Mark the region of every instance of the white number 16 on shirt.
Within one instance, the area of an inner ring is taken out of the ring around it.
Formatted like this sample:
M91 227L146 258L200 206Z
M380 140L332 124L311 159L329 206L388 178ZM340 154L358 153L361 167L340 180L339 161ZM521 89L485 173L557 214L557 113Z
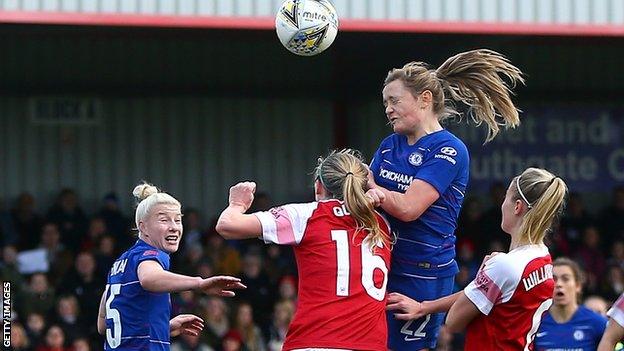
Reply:
M388 270L384 261L381 257L373 254L369 245L363 242L360 246L361 250L362 263L361 282L367 294L377 301L381 301L385 298ZM349 296L349 290L350 261L349 252L349 242L347 230L332 230L331 233L332 240L336 242L337 258L337 271L336 294L339 296ZM374 283L373 274L376 268L380 269L383 273L383 282L381 287L377 288Z

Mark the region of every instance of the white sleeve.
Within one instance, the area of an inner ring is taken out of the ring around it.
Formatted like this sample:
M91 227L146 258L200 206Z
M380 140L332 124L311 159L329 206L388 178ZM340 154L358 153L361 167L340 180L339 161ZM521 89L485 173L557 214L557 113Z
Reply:
M511 298L521 278L522 271L515 267L510 257L506 254L498 254L487 261L482 269L478 271L476 278L463 290L466 295L485 316L489 314L494 305L506 302Z
M622 294L616 301L606 314L610 317L621 326L624 327L624 294Z
M265 212L258 212L253 214L260 220L262 227L262 239L267 243L273 243L281 245L298 245L302 239L309 219L318 205L317 201L312 203L296 204L289 204L273 208Z

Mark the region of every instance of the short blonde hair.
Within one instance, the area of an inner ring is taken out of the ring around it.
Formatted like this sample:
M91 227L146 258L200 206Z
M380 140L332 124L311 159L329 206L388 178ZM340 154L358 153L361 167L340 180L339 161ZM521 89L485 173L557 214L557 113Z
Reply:
M180 202L172 196L164 192L162 192L155 186L146 182L144 182L136 186L133 191L133 195L137 198L138 202L135 214L135 221L137 229L139 228L139 222L145 219L155 205L164 204L168 204L177 206L181 208Z

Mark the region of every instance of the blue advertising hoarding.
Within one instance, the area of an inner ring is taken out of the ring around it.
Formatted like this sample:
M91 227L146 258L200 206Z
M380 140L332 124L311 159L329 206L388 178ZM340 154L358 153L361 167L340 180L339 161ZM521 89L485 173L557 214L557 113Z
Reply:
M624 185L624 145L622 141L622 133L624 125L624 110L620 108L593 107L536 107L526 108L521 114L521 125L513 130L502 130L495 140L485 145L485 129L462 123L449 123L448 128L466 143L471 155L471 181L470 188L477 191L484 191L494 181L507 181L527 167L534 166L548 169L564 178L572 191L585 192L609 192L615 185Z

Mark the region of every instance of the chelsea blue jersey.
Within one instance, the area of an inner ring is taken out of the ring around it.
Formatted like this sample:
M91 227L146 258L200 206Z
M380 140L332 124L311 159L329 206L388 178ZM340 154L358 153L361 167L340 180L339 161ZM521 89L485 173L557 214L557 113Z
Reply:
M149 260L157 261L165 271L169 269L170 261L169 254L151 246L139 239L134 246L120 256L114 263L109 273L105 292L106 314L105 350L170 350L170 334L169 323L171 310L169 293L155 293L147 291L140 285L137 274L138 266L142 261Z
M447 130L441 130L421 137L414 145L408 145L406 136L393 134L383 140L372 161L370 167L377 184L389 190L404 193L415 179L423 180L437 190L439 197L418 219L410 222L403 222L389 215L387 216L397 237L392 256L392 274L416 277L446 277L455 275L459 270L455 260L455 231L459 214L464 198L469 176L469 156L467 148L463 142Z
M554 320L549 312L545 314L537 333L535 336L535 351L592 351L596 350L606 327L607 319L583 306L579 306L577 310L568 322L559 324Z

